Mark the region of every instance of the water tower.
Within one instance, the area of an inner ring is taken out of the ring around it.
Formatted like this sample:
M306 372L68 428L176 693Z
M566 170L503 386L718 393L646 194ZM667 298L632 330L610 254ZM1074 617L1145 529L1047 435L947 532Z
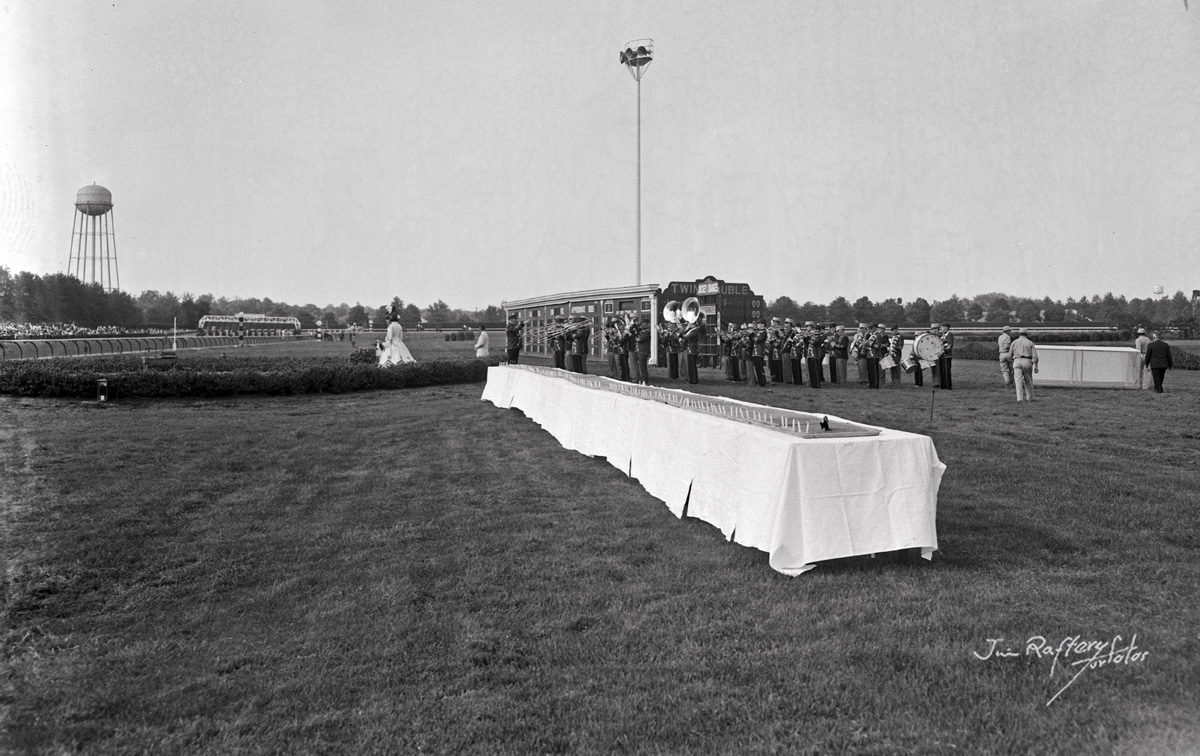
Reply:
M71 245L71 250L67 272L85 283L98 283L106 291L119 290L119 276L116 257L112 194L107 188L94 184L78 190L75 204L76 210Z

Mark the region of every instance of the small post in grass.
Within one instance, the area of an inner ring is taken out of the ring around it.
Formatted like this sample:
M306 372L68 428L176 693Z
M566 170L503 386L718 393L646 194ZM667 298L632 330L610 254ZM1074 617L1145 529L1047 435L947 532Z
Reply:
M931 389L931 397L930 416L929 421L932 426L933 421L934 403L934 398L936 394L936 389Z

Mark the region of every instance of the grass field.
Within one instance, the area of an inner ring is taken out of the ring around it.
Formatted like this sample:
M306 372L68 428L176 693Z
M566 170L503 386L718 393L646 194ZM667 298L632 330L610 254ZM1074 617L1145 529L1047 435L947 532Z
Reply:
M1200 539L1196 531L1200 467L1200 372L1170 371L1163 396L1143 391L1041 389L1033 404L1016 404L991 363L957 361L955 391L778 387L770 393L726 383L707 370L698 390L928 434L948 467L939 496L939 553L930 564L883 556L831 562L795 579L771 571L765 554L728 543L704 522L677 518L607 463L567 451L523 415L479 401L482 385L346 395L115 403L0 398L0 548L4 557L0 752L49 754L348 753L1064 753L1195 754L1200 740ZM1072 664L1092 651L1041 657L1026 652L1028 638L1108 642L1118 635L1130 658L1093 669ZM409 338L418 359L470 348L470 343ZM347 343L233 349L229 352L350 350Z

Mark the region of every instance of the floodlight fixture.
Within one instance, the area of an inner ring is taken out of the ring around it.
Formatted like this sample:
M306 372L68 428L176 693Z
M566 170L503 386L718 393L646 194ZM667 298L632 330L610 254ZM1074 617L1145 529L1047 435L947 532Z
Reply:
M636 254L636 285L641 285L641 108L640 83L646 69L653 60L653 39L640 39L627 42L625 49L620 52L620 63L625 65L637 83L637 215Z

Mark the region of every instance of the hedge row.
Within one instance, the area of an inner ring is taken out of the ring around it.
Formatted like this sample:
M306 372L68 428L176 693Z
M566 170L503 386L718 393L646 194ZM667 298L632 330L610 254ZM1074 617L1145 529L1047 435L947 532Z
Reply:
M145 370L138 361L99 370L93 360L82 361L82 365L64 365L65 361L12 363L0 366L0 393L27 396L93 398L97 395L97 380L107 379L109 398L208 397L257 394L284 395L319 393L342 393L366 390L409 388L442 384L482 382L486 380L487 368L497 361L469 360L450 360L418 362L381 369L374 364L350 363L346 361L296 364L302 361L283 359L268 369L247 364L258 360L225 360L220 370L196 368L190 364L177 369Z

